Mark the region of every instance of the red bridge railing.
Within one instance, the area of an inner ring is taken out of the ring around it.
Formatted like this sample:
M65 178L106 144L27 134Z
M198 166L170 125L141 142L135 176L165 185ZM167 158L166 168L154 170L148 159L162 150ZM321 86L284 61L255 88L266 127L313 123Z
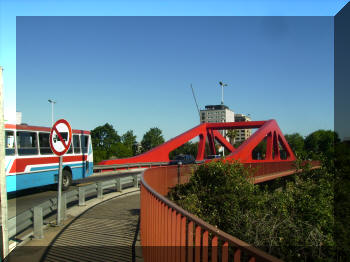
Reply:
M174 186L178 183L184 183L188 181L195 166L169 166L150 169L146 170L143 175L141 181L141 242L143 249L143 256L145 261L157 261L161 262L166 261L220 261L224 262L229 261L240 261L244 258L245 261L282 261L228 234L209 224L178 206L165 197L169 190L169 188Z

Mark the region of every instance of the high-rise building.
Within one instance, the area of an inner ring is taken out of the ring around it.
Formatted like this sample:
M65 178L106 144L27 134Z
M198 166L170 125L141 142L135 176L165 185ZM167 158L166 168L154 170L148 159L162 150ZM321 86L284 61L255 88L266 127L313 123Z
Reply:
M233 142L240 142L244 141L251 136L252 132L252 130L250 129L237 129L237 133L234 140L236 140ZM235 122L244 122L251 121L251 120L250 116L247 116L243 114L235 114Z
M230 110L227 106L220 104L222 105L209 105L205 106L205 110L200 110L200 119L201 123L211 123L230 122L234 122L235 120L235 116L234 112ZM226 130L221 130L220 133L227 139L228 139L226 136L227 132Z
M230 110L227 106L223 105L207 105L206 107L205 105L205 110L200 110L201 123L209 123L228 122L234 122L235 120L235 116L234 112Z

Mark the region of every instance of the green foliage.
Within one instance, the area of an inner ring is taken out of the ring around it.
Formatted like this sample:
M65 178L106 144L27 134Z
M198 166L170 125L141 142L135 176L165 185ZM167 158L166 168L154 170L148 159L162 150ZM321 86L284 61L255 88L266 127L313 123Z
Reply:
M227 132L227 136L230 140L231 143L233 143L235 139L238 135L238 130L236 129L232 129L234 130L228 130Z
M308 135L305 139L305 149L308 153L310 158L314 159L318 159L323 156L324 156L330 159L334 157L334 148L335 144L339 142L338 134L333 131L329 130L318 130Z
M324 168L312 171L306 170L299 175L292 176L287 179L280 179L264 185L255 186L249 182L249 170L245 169L240 163L211 162L198 168L187 184L177 186L170 191L169 198L175 201L184 208L200 217L212 225L216 225L221 229L226 232L287 261L314 260L325 260L334 256L335 244L333 237L334 215L333 217L334 182L333 176Z
M109 158L113 153L113 146L114 146L118 143L120 143L120 137L117 133L117 132L113 127L113 126L107 123L105 125L96 127L96 128L91 131L91 136L94 153L94 163L97 163L103 160L105 160Z
M132 148L127 147L127 146L120 142L115 144L111 146L111 155L108 157L112 159L117 158L122 158L129 157L133 156Z
M336 144L335 150L335 191L335 224L335 228L336 242L338 249L338 256L345 261L350 257L350 193L350 144L344 142Z
M159 128L155 127L154 128L150 128L150 130L145 133L141 142L142 150L144 152L148 151L153 148L163 143L164 143L164 139L162 135L162 131Z
M304 154L304 138L298 133L295 133L291 134L287 134L285 135L285 139L286 139L293 152L298 155Z
M136 136L133 136L133 130L127 131L121 138L111 124L106 123L105 125L97 127L91 131L91 135L93 148L94 152L94 163L98 163L103 160L114 158L120 158L133 156L133 152L132 143L136 143Z
M115 130L112 125L111 125L107 123L105 125L96 127L96 128L91 131L91 134L92 142L94 150L97 149L108 149L114 144L120 142L120 137Z
M121 140L121 141L125 147L126 146L131 152L131 156L137 155L136 154L137 146L136 148L137 143L136 138L136 134L135 136L132 130L128 130L125 134L122 135Z
M190 141L184 144L171 152L170 151L169 158L171 160L175 159L176 156L182 154L188 154L194 156L196 159L198 148L198 142L196 143L194 143Z

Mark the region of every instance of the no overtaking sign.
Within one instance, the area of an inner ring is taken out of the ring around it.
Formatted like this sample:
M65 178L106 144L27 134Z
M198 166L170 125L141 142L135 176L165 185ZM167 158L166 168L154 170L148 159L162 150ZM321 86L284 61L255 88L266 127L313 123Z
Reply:
M60 119L53 125L51 130L50 137L50 146L52 150L56 155L61 156L65 154L68 150L70 146L72 139L72 130L68 122L64 119Z

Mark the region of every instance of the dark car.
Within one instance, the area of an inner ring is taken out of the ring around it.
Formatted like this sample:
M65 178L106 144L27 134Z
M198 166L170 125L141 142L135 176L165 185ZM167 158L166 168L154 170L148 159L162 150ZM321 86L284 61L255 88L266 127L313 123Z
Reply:
M186 164L193 164L195 163L195 159L192 155L188 155L183 154L176 156L175 159L170 161L169 164L169 165Z
M208 155L206 159L215 159L223 157L220 155Z

